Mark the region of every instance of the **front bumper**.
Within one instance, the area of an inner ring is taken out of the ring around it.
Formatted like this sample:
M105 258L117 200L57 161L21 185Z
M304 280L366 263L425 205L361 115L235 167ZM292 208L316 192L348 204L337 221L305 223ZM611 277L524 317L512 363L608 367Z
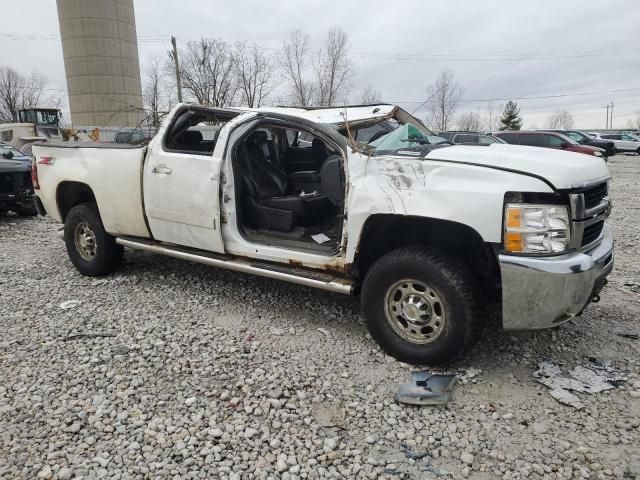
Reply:
M588 252L580 253L576 252L556 257L525 257L499 254L502 283L502 308L503 328L511 330L538 329L551 327L559 324L582 312L593 296L598 294L605 282L605 278L613 270L613 237L605 225L601 243Z

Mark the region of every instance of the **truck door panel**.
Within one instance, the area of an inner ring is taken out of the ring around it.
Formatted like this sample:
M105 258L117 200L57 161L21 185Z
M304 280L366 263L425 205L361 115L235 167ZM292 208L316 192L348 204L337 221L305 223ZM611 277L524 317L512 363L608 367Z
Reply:
M217 252L224 252L219 219L220 207L219 202L220 172L222 148L214 148L221 125L212 120L216 116L209 110L187 108L182 112L178 112L165 134L154 143L145 165L144 176L144 191L145 209L152 234L155 239L175 244ZM178 131L172 130L173 125Z

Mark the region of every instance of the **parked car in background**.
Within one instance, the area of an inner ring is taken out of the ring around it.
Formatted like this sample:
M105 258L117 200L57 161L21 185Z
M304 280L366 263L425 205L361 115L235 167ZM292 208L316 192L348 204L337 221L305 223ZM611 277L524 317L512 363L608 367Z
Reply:
M499 131L493 135L511 144L542 147L547 148L560 149L568 151L606 158L604 157L605 150L600 148L587 145L582 145L567 136L557 132L537 131Z
M574 140L582 145L588 145L604 149L606 153L606 156L611 156L615 155L617 151L614 142L610 140L595 138L585 132L577 130L547 129L543 130L545 131L561 133Z
M599 133L594 133L596 139L611 141L614 143L615 147L618 152L634 152L640 155L640 138L637 137L631 134L621 134Z
M31 180L31 157L25 155L14 147L0 142L0 212L12 211L20 215L27 216L33 216L37 214L34 201L34 192Z
M7 160L12 160L24 162L31 166L32 157L26 154L18 149L8 144L0 142L0 158Z
M125 144L138 144L150 139L149 135L145 134L141 129L137 128L124 128L117 132L114 139L114 143Z
M508 143L503 140L490 134L468 131L446 131L444 132L439 132L437 135L446 139L455 144L489 145L496 143Z

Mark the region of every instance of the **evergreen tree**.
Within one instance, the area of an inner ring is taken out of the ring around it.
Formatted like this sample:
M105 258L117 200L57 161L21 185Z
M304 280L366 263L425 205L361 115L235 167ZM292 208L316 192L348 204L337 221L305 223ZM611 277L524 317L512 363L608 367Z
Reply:
M508 101L505 107L500 121L502 125L499 130L520 130L522 126L522 118L520 115L520 110L516 102Z

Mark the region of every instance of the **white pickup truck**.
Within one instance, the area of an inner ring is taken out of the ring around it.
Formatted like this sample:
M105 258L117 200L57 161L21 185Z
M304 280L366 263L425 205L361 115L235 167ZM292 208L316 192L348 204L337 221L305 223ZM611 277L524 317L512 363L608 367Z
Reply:
M497 305L504 329L536 329L555 326L581 313L590 300L596 300L613 266L613 238L604 223L610 212L608 193L609 172L602 158L541 148L496 144L488 146L451 145L431 133L421 122L393 104L325 109L223 109L181 104L174 108L155 137L145 146L92 143L47 143L34 146L34 183L39 211L64 224L64 238L71 262L83 275L106 275L118 268L126 247L360 297L370 333L387 352L406 362L438 364L450 361L478 339L491 307Z

